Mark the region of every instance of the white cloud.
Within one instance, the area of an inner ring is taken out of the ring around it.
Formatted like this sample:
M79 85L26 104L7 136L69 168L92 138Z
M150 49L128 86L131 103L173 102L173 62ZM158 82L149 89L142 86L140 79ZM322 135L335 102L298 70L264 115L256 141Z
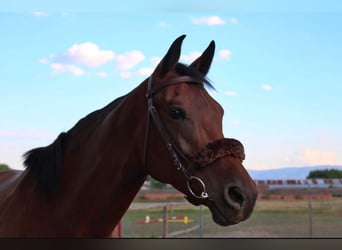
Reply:
M117 68L121 71L126 71L132 68L141 62L145 60L145 56L144 55L141 51L135 50L131 51L129 51L122 54L116 56L115 59L117 63Z
M117 66L120 72L120 77L123 78L130 78L136 76L148 76L152 74L155 68L158 64L162 58L157 57L153 57L149 59L152 65L151 67L142 67L137 70L133 71L129 71L130 69L134 67L142 61L146 59L142 52L138 51L131 51L118 56L119 59L121 55L122 56L122 60L118 60L118 64Z
M56 75L57 74L66 73L70 73L76 76L79 76L84 75L85 72L79 67L75 65L71 64L64 64L58 63L54 63L50 65L52 70L52 74Z
M227 123L230 125L233 126L239 126L241 124L239 120L233 120Z
M272 90L272 86L271 86L267 84L262 84L261 88L266 91L271 91Z
M172 27L172 25L168 23L164 22L160 22L159 25L159 27L164 28L168 28Z
M145 60L145 55L141 51L137 50L128 51L121 54L116 54L110 50L101 50L98 45L90 42L86 42L84 43L72 45L66 52L55 55L51 55L47 58L43 58L39 59L39 63L44 64L49 64L49 60L51 62L50 66L52 70L52 74L70 73L77 76L85 74L85 71L79 66L81 65L89 67L99 67L107 63L114 61L119 72L120 77L125 78L129 78L135 75L145 75L153 70L146 68L142 68L134 74L130 70L141 62ZM150 59L152 64L155 65L162 59L160 58L154 57ZM99 77L107 77L109 73L103 72L99 72L95 74Z
M237 24L238 22L237 18L233 17L230 19L231 24Z
M128 71L124 71L120 72L120 77L123 78L131 78L133 75L133 73Z
M202 24L210 26L217 25L223 25L227 22L218 16L206 16L208 17L204 17L192 18L192 23L198 25Z
M53 75L65 73L70 73L76 76L80 76L85 74L85 71L78 65L83 65L89 67L98 67L111 61L115 58L115 54L110 50L101 50L98 45L90 42L84 42L86 43L76 44L72 45L66 52L56 55L50 55L49 59L45 58L40 58L39 63L43 64L47 64L51 61L50 67ZM96 73L97 76L102 77L108 77L104 72Z
M72 45L65 53L56 56L54 60L58 63L69 64L77 64L84 65L88 67L97 67L107 63L114 59L115 55L111 50L101 50L98 45L90 42L84 42L86 43Z
M106 72L99 72L95 74L97 75L95 76L101 77L99 78L104 78L108 77L108 73Z
M296 162L296 165L331 165L338 164L337 159L336 161L336 156L335 152L329 151L325 151L310 149L305 149L295 157L291 159L289 157L288 160L291 161Z
M44 17L48 15L48 13L47 12L39 11L35 11L31 13L33 14L32 15L36 17Z
M148 76L152 74L154 69L149 67L142 67L144 68L140 68L137 73L138 73L138 75L144 76Z
M202 53L197 51L192 51L194 52L191 52L188 54L181 55L180 60L181 61L187 63L191 63L200 56L201 56Z
M48 59L44 58L42 58L37 61L41 64L48 64L49 63Z
M131 78L135 76L148 76L152 74L154 69L155 68L147 67L143 67L137 70L132 72L133 71L121 71L119 75L120 75L121 78L125 78L126 79Z
M222 50L220 50L219 53L219 57L224 60L229 61L232 53L231 52L230 50L226 49Z
M224 92L224 95L229 96L236 96L237 94L237 92L233 91L228 91Z

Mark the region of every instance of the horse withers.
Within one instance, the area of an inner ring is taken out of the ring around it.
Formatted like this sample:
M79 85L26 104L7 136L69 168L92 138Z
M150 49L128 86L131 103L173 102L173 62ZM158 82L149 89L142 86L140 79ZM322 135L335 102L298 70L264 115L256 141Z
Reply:
M211 84L205 77L210 68L216 44L212 41L202 55L189 65L178 63L184 35L175 40L150 77L129 93L115 100L103 108L93 112L79 121L69 131L61 133L54 142L47 146L33 149L24 154L25 171L19 172L4 172L0 174L0 236L5 237L108 237L123 216L148 175L162 182L170 184L183 193L188 201L195 205L203 204L209 207L214 221L218 224L224 226L235 224L248 218L252 212L257 194L255 184L242 165L245 155L242 144L236 139L224 138L222 130L223 109L208 93L205 87L212 88Z

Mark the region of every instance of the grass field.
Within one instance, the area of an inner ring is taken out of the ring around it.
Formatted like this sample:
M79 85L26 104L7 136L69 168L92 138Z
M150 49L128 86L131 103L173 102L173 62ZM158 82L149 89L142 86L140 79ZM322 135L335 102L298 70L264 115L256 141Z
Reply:
M312 234L310 234L309 209L308 200L295 200L291 201L277 200L258 200L254 211L251 217L246 221L239 224L228 227L222 227L215 224L212 220L210 212L207 208L203 208L203 237L208 237L212 238L217 237L223 238L230 237L259 237L263 238L274 237L301 237L342 237L342 198L335 198L327 200L312 200L311 207L312 207L311 214ZM138 221L144 221L147 215L152 219L159 218L163 218L163 208L158 209L151 209L128 211L122 221L122 236L125 238L132 238L137 237L141 238L150 237L161 237L164 223L137 224ZM188 204L179 207L175 206L168 209L169 216L186 215L192 221L187 224L180 222L168 223L168 231L173 232L191 227L199 223L200 215L199 208ZM177 236L178 238L187 237L200 237L199 228L191 232Z

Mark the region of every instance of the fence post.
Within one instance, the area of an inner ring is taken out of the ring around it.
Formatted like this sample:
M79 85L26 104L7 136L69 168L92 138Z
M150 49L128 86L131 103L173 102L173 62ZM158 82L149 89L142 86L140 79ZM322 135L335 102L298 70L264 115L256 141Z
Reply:
M308 205L309 219L308 217L309 221L309 236L311 237L313 236L312 223L312 197L311 186L309 183L308 188Z
M203 236L203 205L200 205L200 223L199 221L200 225L198 226L200 226L199 231L199 237L202 238Z
M168 234L168 205L165 205L163 208L163 233L162 237L165 238L167 238Z
M111 235L112 238L121 238L122 236L122 221L120 220L119 222L112 232Z
M117 228L118 232L118 238L122 238L122 222L121 219L118 225L117 224L118 230Z

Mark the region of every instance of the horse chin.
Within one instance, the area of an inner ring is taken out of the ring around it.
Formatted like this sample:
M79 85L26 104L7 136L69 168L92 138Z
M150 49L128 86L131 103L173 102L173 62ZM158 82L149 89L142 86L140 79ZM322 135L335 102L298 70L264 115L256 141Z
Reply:
M222 212L220 210L215 204L214 202L202 202L204 201L198 199L191 196L185 196L184 198L193 205L197 206L202 205L204 205L208 207L212 215L212 219L213 219L215 223L221 226L228 226L236 224L246 219L243 215L239 214L233 216L229 215L226 215Z
M209 204L208 203L208 207L211 212L212 216L212 218L214 221L216 223L221 226L228 226L236 224L244 220L244 216L238 215L230 216L232 215L226 215L220 211L220 209L213 203Z

